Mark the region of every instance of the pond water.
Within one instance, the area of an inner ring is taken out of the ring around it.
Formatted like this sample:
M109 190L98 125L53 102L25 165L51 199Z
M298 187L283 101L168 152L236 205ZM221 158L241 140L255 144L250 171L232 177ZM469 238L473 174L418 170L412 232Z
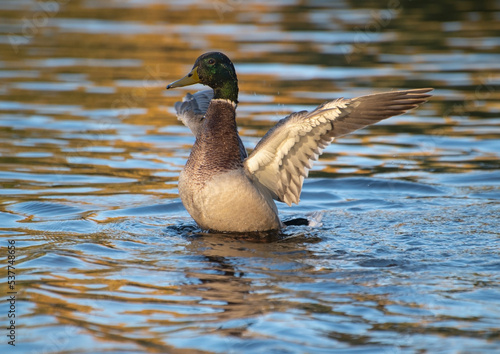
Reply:
M345 1L297 0L247 1L231 0L193 1L1 0L0 7L0 235L2 269L0 315L2 353L418 353L491 353L500 351L500 3L496 1ZM326 149L306 180L299 206L278 205L283 219L313 215L322 222L314 227L288 227L282 234L263 237L201 233L178 198L177 179L195 138L175 117L173 104L202 85L166 91L165 85L187 74L198 55L210 50L223 50L234 62L240 81L239 128L245 144L250 150L271 126L290 112L313 108L326 100L397 89L435 87L432 99L420 108L344 137Z

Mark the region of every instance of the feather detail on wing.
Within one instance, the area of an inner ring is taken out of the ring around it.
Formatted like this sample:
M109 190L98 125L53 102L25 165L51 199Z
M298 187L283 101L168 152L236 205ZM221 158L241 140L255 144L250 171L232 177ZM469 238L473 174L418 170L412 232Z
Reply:
M352 99L345 99L341 98L324 103L311 112L304 111L293 113L278 122L262 139L248 158L243 162L250 177L270 191L274 199L284 202L290 206L293 202L298 204L303 182L312 164L329 144L336 138L347 134L395 115L400 115L424 102L431 96L427 93L433 89L416 89L412 90L388 92L363 96Z
M195 136L200 131L204 117L210 102L213 97L213 90L203 90L205 91L200 91L194 94L187 93L182 102L176 102L174 107L175 107L177 118L186 126L190 129Z

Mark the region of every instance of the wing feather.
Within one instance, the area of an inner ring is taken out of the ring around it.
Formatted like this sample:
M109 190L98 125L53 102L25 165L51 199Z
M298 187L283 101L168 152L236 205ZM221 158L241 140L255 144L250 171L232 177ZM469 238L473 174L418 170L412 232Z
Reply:
M192 133L196 136L201 129L204 121L205 115L211 100L214 98L213 90L210 89L197 92L194 94L187 93L182 102L176 102L174 106L176 111L177 118L186 126L190 129ZM239 147L241 158L243 159L247 158L247 152L239 136L238 137Z
M369 95L351 99L339 98L322 104L310 112L304 111L293 113L278 122L262 139L244 163L248 175L268 190L274 198L287 204L298 203L304 179L312 166L312 162L316 160L322 152L334 139L395 115L400 115L424 102L431 96L426 93L433 89L413 89L415 90L397 91Z
M201 129L205 114L208 108L210 102L213 97L213 90L205 90L197 92L194 94L187 93L182 102L176 102L174 106L176 111L177 118L186 126L190 129L195 136Z

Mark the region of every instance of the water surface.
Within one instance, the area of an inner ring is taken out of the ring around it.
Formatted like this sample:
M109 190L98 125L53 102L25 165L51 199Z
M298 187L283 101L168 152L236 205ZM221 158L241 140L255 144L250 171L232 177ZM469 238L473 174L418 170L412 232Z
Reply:
M0 1L0 230L3 268L0 316L2 329L9 326L7 241L15 240L16 348L8 345L7 329L2 332L2 351L34 353L355 353L494 353L500 349L500 247L500 5L494 1L417 2L357 1L103 1L87 0L40 2ZM212 50L224 51L234 61L240 84L238 123L244 144L251 150L268 129L290 112L313 108L326 100L397 89L435 87L434 98L420 108L343 138L327 148L305 182L299 206L278 205L283 219L307 216L322 220L316 227L290 227L281 234L261 237L201 233L178 198L177 180L194 140L188 129L176 120L172 104L202 85L166 91L164 86L186 74L199 54Z

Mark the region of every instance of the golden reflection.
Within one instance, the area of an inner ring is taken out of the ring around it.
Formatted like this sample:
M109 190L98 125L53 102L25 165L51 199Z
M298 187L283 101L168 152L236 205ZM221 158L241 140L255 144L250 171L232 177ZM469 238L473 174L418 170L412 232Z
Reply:
M167 93L165 85L191 70L193 59L210 50L226 51L236 65L242 97L237 120L244 139L255 142L279 119L296 110L312 108L328 99L399 88L436 87L436 95L417 113L395 119L340 140L337 147L325 153L310 176L328 178L408 172L408 179L428 178L451 173L464 174L500 170L498 154L500 97L498 66L498 6L493 2L414 2L406 1L340 4L295 2L233 1L149 1L145 2L57 1L61 7L46 14L38 7L51 1L0 3L0 175L0 209L2 221L16 217L9 225L0 225L5 235L23 242L18 261L23 311L20 332L26 342L47 343L47 339L31 335L62 324L77 328L62 334L76 346L45 351L83 352L90 341L97 352L109 350L160 353L191 353L203 351L171 344L183 336L195 342L198 337L276 340L277 333L261 333L251 327L269 314L294 313L301 319L328 316L319 326L346 323L353 326L353 334L322 327L311 342L333 338L340 346L387 343L404 352L408 344L389 339L414 333L431 338L432 345L462 336L479 341L499 338L497 333L485 330L462 330L453 325L455 311L428 314L434 305L412 295L399 299L378 285L397 281L381 267L375 271L381 279L351 265L309 233L295 240L267 239L270 243L213 234L187 237L183 231L163 231L166 225L180 221L167 215L151 222L129 216L100 215L106 211L121 211L126 208L162 205L177 198L177 178L194 139L175 117L172 106L190 89ZM41 214L21 208L30 201L76 207L67 214ZM421 310L425 315L396 314L395 305ZM473 317L464 319L464 326L489 326ZM352 225L349 233L365 241L357 225ZM405 290L414 295L413 278L409 274ZM162 240L152 247L152 236ZM432 298L440 291L431 287ZM226 346L206 349L224 351ZM319 291L310 288L325 283ZM316 72L329 74L325 80ZM326 230L329 238L336 229Z

